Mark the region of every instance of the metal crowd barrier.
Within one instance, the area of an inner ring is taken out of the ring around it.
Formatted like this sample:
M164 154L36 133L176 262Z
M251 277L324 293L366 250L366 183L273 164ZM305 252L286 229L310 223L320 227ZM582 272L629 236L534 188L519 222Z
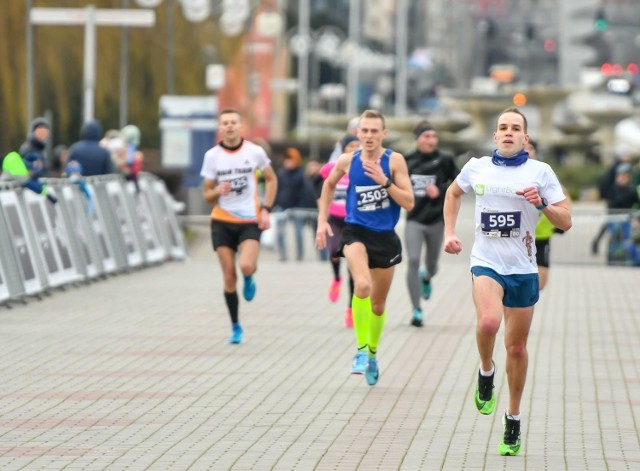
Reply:
M602 205L597 207L581 205L574 205L572 212L573 227L567 233L554 235L551 240L550 260L552 264L585 265L612 265L637 266L640 262L638 255L640 248L640 213L636 210L609 211ZM606 227L605 233L600 242L597 253L593 253L593 242L596 236L603 227ZM627 233L620 237L620 228L625 228Z
M51 289L164 262L171 259L182 260L187 256L183 236L172 204L173 200L162 181L152 174L144 173L140 176L137 187L133 182L126 182L120 175L108 175L83 179L89 198L82 192L79 185L67 179L41 179L47 184L49 193L58 199L55 205L45 197L23 188L18 181L0 180L0 304L16 300L24 300L29 296L37 296Z

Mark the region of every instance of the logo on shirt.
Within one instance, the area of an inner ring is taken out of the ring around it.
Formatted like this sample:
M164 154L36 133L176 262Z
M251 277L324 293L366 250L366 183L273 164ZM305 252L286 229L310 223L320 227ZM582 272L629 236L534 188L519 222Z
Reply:
M526 235L521 239L524 243L527 250L527 254L529 258L533 258L533 249L534 239L528 230L527 232L526 230Z
M518 197L517 195L518 189L510 186L505 186L488 184L478 183L474 185L474 191L477 196L492 195L497 195L511 197Z

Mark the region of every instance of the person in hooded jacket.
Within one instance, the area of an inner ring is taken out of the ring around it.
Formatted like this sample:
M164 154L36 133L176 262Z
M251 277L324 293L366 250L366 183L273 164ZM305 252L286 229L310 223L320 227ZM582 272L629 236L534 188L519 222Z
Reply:
M31 153L31 158L37 155L37 158L40 162L40 167L42 172L46 171L45 159L45 155L50 133L50 126L48 121L42 117L38 117L31 122L30 129L30 133L26 140L19 149L19 154L24 158Z
M83 126L81 132L81 140L75 143L70 147L67 160L77 162L82 166L83 172L83 176L93 176L113 173L110 152L99 144L102 137L102 128L100 124L97 120L89 120Z

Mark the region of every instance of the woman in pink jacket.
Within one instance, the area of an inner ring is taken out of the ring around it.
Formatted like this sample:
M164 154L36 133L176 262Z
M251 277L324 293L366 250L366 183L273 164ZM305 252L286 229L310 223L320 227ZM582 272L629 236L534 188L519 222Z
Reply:
M338 183L333 200L329 208L329 216L328 220L334 235L327 240L327 247L333 271L333 279L330 286L329 295L330 302L338 302L342 280L340 273L340 257L335 256L336 251L341 247L339 246L342 230L345 224L346 208L346 194L349 182L348 174L345 174ZM360 147L360 143L356 135L347 134L341 141L342 153L349 153L354 151ZM353 280L349 272L349 283L350 291L348 305L345 312L344 323L345 327L352 328L353 324L351 301L353 296L354 288ZM335 161L326 163L319 172L323 179L325 180L335 165Z

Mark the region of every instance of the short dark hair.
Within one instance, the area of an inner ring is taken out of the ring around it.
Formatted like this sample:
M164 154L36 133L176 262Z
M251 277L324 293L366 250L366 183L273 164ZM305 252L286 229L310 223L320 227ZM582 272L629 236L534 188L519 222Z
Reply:
M361 114L360 119L365 118L376 118L381 120L383 129L386 129L386 124L384 116L378 111L377 110L367 109Z
M514 113L520 115L523 119L524 125L523 129L526 134L527 132L528 126L528 122L526 117L518 108L514 107L509 107L501 112L499 116L499 117L507 113Z
M233 108L226 108L219 112L219 116L221 116L225 114L236 114L240 117L242 117L239 111Z

